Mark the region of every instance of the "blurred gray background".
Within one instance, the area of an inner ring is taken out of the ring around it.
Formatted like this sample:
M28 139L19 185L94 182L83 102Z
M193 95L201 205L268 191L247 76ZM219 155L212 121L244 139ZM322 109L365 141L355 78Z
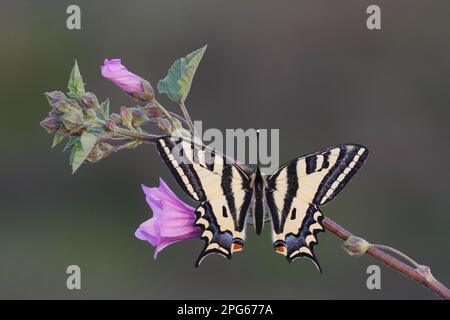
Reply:
M227 261L217 256L209 257L198 270L192 266L203 245L198 239L171 245L154 261L151 246L134 238L135 228L151 216L140 187L141 182L154 187L161 175L181 196L181 192L151 145L113 155L97 164L83 166L76 175L71 175L67 153L50 149L51 137L38 125L50 109L42 93L58 89L64 90L74 59L78 60L88 90L96 93L101 99L109 97L116 113L121 105L132 106L134 102L100 75L100 66L105 58L121 58L124 64L156 85L174 60L208 43L208 49L195 78L187 104L193 118L203 120L206 127L227 128L281 128L280 158L281 162L318 149L346 142L356 142L367 146L371 153L365 166L341 194L323 209L324 213L355 233L373 242L392 245L431 267L434 275L448 285L450 281L449 235L450 209L448 161L449 157L450 49L450 3L446 1L214 1L210 0L162 1L4 1L0 4L1 171L0 256L0 298L64 298L210 299L214 298L253 299L433 299L435 294L366 256L359 258L350 257L340 247L342 241L329 232L320 235L320 245L315 249L325 273L321 276L309 261L300 259L290 265L272 249L268 224L260 238L249 228L246 250ZM382 10L382 31L370 31L365 27L368 4L379 4ZM366 287L366 267L371 264L380 264L382 272L382 290L369 291ZM66 7L75 3L82 9L82 31L69 31L66 27ZM66 266L78 264L82 271L82 291L66 290ZM172 111L179 108L160 95L159 100Z

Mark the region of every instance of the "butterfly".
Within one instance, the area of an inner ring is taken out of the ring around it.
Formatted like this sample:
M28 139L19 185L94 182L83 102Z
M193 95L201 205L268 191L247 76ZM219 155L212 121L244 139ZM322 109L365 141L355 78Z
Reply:
M273 246L276 252L286 257L289 262L301 257L306 257L312 260L321 273L321 268L313 250L314 246L318 243L317 234L323 230L323 215L319 207L326 204L338 194L361 167L368 155L368 149L363 146L355 144L345 144L312 153L293 160L283 165L270 176L262 175L259 166L252 174L246 173L241 167L213 149L198 144L188 139L168 136L163 136L156 141L158 152L178 183L188 196L200 203L196 210L196 226L202 229L201 237L204 241L205 245L195 264L197 268L204 258L210 254L215 253L231 259L233 253L240 251L244 248L248 212L258 235L261 233L267 214L271 220Z

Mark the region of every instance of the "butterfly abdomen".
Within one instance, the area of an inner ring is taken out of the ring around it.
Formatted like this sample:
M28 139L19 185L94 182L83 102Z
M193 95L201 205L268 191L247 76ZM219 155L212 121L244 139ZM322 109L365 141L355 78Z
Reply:
M255 173L253 190L254 190L253 213L253 218L256 234L260 234L262 230L264 222L264 215L265 217L264 208L264 182L260 172L259 167Z

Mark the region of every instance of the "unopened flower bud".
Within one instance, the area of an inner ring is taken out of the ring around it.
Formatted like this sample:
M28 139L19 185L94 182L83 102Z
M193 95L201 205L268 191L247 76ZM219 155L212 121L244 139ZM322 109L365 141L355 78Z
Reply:
M41 121L40 124L48 133L55 133L60 129L61 125L60 125L55 117L50 116Z
M83 103L86 107L87 108L96 108L99 106L97 97L96 96L96 95L90 92L86 92L88 93L84 93L81 98Z
M71 109L70 111L61 116L62 121L66 129L67 129L72 132L76 132L84 126L84 118L83 114L80 110L76 109Z
M107 143L101 142L96 144L89 154L87 158L88 161L93 163L98 161L108 156L113 152L114 148L113 146Z
M129 116L129 111L127 107L123 106L121 106L120 109L120 114L122 118L125 118Z
M160 130L164 133L171 133L172 129L172 125L171 125L170 121L164 118L159 118L157 121L158 126Z
M108 119L106 122L106 126L107 126L109 130L113 130L116 124L116 121L113 119Z
M364 239L356 236L351 236L343 243L342 247L349 255L358 257L359 256L363 255L371 246L371 244Z
M70 112L74 110L79 110L81 113L81 109L80 107L76 101L72 99L63 99L58 101L53 104L53 110L56 114L61 115Z
M126 128L131 128L132 122L132 114L129 108L122 106L120 109L121 122L123 126L128 127Z
M104 64L101 68L101 72L104 77L112 82L123 90L135 99L141 102L149 102L154 100L154 91L152 87L149 82L137 75L131 72L122 64L120 59L113 59L111 60L105 59Z
M132 124L135 126L140 126L149 121L149 119L144 111L140 108L133 108L131 109L132 117Z
M146 113L147 116L151 119L161 118L165 116L165 113L162 106L155 104L149 103L151 104L147 104L144 108L143 106L142 111Z
M101 142L99 145L100 148L105 155L109 155L114 151L114 147L111 145L110 144Z
M53 104L57 103L59 101L67 99L66 95L63 92L59 91L52 91L54 92L49 92L45 93L45 95L47 98L49 102L49 104L53 106Z
M122 117L116 113L112 113L114 114L111 114L110 119L112 119L113 123L116 125L120 125L122 122Z
M150 102L154 101L155 93L154 95L154 90L150 83L146 80L142 78L142 87L144 88L144 92L139 92L129 93L134 99L140 102Z

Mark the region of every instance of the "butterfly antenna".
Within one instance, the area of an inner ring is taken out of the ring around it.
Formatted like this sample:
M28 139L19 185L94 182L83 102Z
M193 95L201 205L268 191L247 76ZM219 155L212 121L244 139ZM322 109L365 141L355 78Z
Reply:
M257 156L257 168L259 168L260 159L259 158L259 141L260 143L259 134L259 129L256 130L257 140L256 148Z

